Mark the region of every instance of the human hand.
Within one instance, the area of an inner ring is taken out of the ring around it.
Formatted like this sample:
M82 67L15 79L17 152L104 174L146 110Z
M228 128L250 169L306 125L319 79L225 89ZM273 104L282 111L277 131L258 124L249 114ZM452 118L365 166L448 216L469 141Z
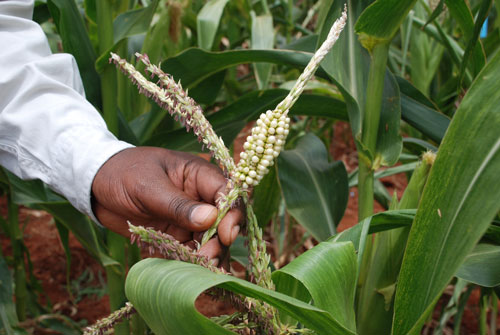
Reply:
M129 236L127 220L136 225L141 225L165 232L183 243L201 239L202 234L215 222L217 215L216 200L225 189L227 182L219 168L194 155L152 147L137 147L124 150L111 157L99 170L94 179L92 187L93 196L93 211L97 218L106 228L125 236ZM243 217L242 210L232 208L218 226L218 236L209 241L199 252L210 258L219 257L222 251L222 245L229 246L235 239L239 231L239 224Z

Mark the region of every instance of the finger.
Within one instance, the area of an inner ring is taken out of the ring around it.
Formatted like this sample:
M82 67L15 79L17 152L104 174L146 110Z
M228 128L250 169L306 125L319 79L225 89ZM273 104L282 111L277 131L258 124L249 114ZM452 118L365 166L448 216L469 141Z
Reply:
M128 226L127 219L111 211L100 205L95 205L93 209L94 214L100 223L107 228L112 231L128 238L130 238L130 234Z
M166 233L172 236L178 241L182 243L192 240L192 233L189 231L181 228L175 225L171 225L166 229Z
M191 187L195 187L201 199L208 203L215 204L217 199L225 192L226 187L227 183L227 179L223 175L220 169L216 166L207 164L199 166L196 175L195 181L196 185L190 185Z
M146 194L142 193L136 196L140 201L145 210L153 216L155 220L165 220L174 224L183 229L195 232L207 230L215 221L217 216L217 211L215 206L193 200L188 195L171 184L166 177L165 179L157 183L164 184L153 188Z
M225 216L220 223L218 227L218 235L221 242L224 246L229 246L233 243L237 236L240 230L240 224L243 218L243 213L238 209L231 209Z
M199 253L200 255L205 256L210 259L217 258L215 257L219 256L222 250L221 245L217 237L215 237L207 242L200 250Z

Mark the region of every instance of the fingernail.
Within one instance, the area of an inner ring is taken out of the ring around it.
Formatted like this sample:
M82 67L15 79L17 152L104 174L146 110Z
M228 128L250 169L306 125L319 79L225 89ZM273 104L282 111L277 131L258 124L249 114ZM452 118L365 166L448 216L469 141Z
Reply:
M240 230L240 226L236 226L232 228L231 233L231 241L234 242L237 237L238 234Z
M217 213L217 211L215 207L210 205L200 205L196 207L195 207L191 214L191 222L198 225L203 226L204 226L211 223L215 220Z
M210 265L217 267L219 263L219 259L218 258L214 258L209 261Z

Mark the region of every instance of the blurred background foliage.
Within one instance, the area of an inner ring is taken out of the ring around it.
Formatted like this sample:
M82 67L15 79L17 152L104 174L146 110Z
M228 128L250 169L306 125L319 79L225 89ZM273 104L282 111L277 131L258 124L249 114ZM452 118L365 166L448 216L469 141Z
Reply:
M281 266L296 256L309 241L324 241L336 234L353 187L372 184L372 191L365 194L386 209L417 208L418 202L401 206L378 179L398 173L406 173L409 179L424 151L438 149L454 116L472 84L485 79L478 75L494 57L500 46L499 0L425 0L396 2L387 0L377 1L400 11L391 17L387 8L377 9L370 0L349 1L349 23L339 41L291 112L293 124L286 146L275 167L254 191L254 207L260 224L272 236L275 264ZM178 81L203 108L216 131L233 150L240 151L239 140L249 124L262 112L274 107L285 95L343 7L343 3L331 0L208 0L45 0L36 0L33 19L41 25L46 34L53 52L73 53L78 65L88 99L102 114L112 132L119 138L136 145L148 145L197 153L203 152L200 143L150 100L138 94L137 89L107 61L111 50L143 70L144 66L135 60L135 52L145 53ZM29 253L24 243L17 216L18 206L42 209L53 215L63 245L69 256L68 233L72 233L106 270L111 309L120 308L126 300L123 288L127 269L140 259L139 251L126 240L97 226L39 181L23 181L4 169L0 175L1 192L7 199L8 216L0 219L1 230L11 241L12 255L0 257L0 334L23 334L22 321L48 315L40 325L68 334L79 333L79 325L60 315L52 317L50 307L38 304L42 290L29 266ZM477 245L474 255L463 255L460 270L450 267L450 276L456 275L454 292L446 307L441 308L435 333L439 335L452 316L459 327L466 300L475 284L481 286L481 330L485 330L487 309L497 312L500 259L500 218L496 213L494 221L487 215L478 236L484 244ZM388 281L386 293L359 293L358 330L360 334L369 334L369 329L391 329L394 289ZM333 160L331 153L337 144L334 129L338 122L350 122L361 168ZM379 279L366 264L384 253L371 246L359 281L367 280L373 286ZM147 326L138 317L116 329L116 334L144 333ZM386 54L380 65L381 91L376 95L377 84L370 80L379 45ZM380 121L373 123L368 116L373 100L381 104ZM244 262L245 250L240 239L233 247L234 260ZM371 308L385 298L386 309L375 317ZM386 247L402 256L409 231L401 244ZM374 124L375 143L366 140L367 124ZM485 102L476 110L484 114L499 107ZM499 203L497 199L485 190L478 200ZM371 170L371 183L361 167L365 161ZM360 221L374 212L368 208L359 217ZM489 97L480 95L472 102L479 104ZM467 156L466 148L459 147L456 154ZM300 239L293 236L298 226L302 227ZM484 134L494 142L499 134ZM497 328L492 322L488 326L492 332ZM375 324L367 319L384 320ZM471 136L465 132L456 136Z

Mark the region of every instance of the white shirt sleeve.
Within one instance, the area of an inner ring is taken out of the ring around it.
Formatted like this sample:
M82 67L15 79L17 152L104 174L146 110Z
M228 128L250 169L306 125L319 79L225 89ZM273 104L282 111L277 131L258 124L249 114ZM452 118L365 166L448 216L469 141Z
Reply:
M118 152L133 145L117 140L107 129L105 123L95 108L85 99L83 86L75 60L70 54L52 54L45 36L40 26L31 20L33 11L33 0L0 0L0 164L24 179L39 179L64 196L79 210L96 220L92 212L90 201L91 187L94 176L107 159Z

